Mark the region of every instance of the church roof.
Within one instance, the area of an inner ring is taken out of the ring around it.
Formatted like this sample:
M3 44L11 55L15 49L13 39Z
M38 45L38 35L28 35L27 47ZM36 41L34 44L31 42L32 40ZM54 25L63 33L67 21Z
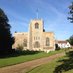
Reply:
M67 41L63 41L61 40L57 42L62 44L64 43L67 44Z

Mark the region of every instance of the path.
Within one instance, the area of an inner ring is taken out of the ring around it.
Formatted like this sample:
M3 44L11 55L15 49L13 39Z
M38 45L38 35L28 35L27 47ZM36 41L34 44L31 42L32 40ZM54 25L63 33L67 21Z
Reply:
M49 62L55 59L64 55L64 53L59 53L61 54L52 55L52 56L39 59L30 61L29 62L25 62L20 64L9 66L1 68L0 69L0 73L27 73L25 72L33 68L38 66Z

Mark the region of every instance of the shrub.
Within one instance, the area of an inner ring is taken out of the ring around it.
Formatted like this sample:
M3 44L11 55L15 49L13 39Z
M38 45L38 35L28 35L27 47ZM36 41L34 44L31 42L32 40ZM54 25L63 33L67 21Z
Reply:
M21 50L22 51L24 49L23 45L19 45L18 43L17 50Z

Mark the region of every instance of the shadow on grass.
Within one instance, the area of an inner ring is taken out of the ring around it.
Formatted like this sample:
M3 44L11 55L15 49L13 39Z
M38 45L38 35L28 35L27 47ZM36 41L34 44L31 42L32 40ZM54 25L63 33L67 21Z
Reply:
M70 52L66 53L67 58L62 60L57 61L61 63L61 65L58 65L55 69L53 73L62 73L70 70L73 69L73 51L68 51Z
M36 54L41 52L37 51L33 51L25 50L27 51L15 50L11 50L13 51L9 51L0 55L0 58L6 58L11 57L15 57L23 55L31 55Z

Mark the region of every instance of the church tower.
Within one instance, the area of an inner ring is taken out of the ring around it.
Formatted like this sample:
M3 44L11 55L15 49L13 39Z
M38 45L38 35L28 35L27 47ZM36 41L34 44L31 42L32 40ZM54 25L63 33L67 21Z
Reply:
M38 51L42 49L43 48L42 45L43 45L42 42L43 36L42 38L43 32L43 20L41 19L33 19L35 20L31 20L29 28L29 49L34 50L38 50Z

